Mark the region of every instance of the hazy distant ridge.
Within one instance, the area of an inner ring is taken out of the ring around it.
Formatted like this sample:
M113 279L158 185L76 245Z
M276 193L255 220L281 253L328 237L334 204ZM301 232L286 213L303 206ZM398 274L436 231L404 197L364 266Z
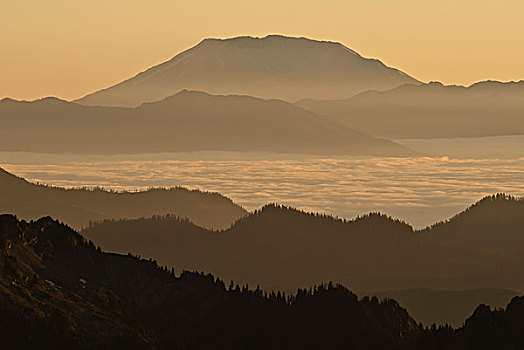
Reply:
M524 81L503 83L495 81L486 81L474 84L468 87L458 86L446 86L437 82L422 85L406 84L387 91L368 91L353 97L337 100L302 100L297 105L351 126L375 136L391 139L472 137L510 135L524 135Z
M189 190L181 187L166 189L159 188L141 192L111 192L100 189L70 189L34 184L13 175L0 168L0 213L11 213L26 219L35 219L45 216L50 215L78 229L89 224L89 222L111 218L132 218L150 216L156 214L170 214L191 219L194 223L209 228L227 228L236 220L246 214L245 210L228 199L217 193L209 193Z
M136 108L108 107L90 107L51 98L30 102L7 100L0 102L0 150L19 151L56 152L127 153L144 153L211 150L216 151L260 151L286 153L401 156L415 154L411 150L399 144L367 135L286 102L278 100L266 100L245 96L218 96L200 92L184 90L159 102L144 104Z

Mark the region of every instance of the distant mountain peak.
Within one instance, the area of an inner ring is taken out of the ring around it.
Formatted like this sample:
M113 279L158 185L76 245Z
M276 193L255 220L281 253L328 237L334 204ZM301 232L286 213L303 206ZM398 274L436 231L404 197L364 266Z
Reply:
M299 42L313 44L325 44L343 47L354 53L358 55L356 52L348 48L340 42L325 40L313 39L305 37L290 36L278 34L270 34L262 37L252 36L247 35L228 38L212 38L212 37L203 39L200 43L215 42L227 42L231 43L254 42L262 42L266 43L275 42L283 42L287 43L292 42Z
M295 101L306 98L345 98L370 89L384 90L408 83L417 84L421 82L398 70L388 67L378 60L365 58L341 43L273 34L263 37L242 36L231 38L206 38L198 44L163 63L148 69L132 78L106 89L96 92L77 101L81 104L107 106L137 106L144 102L158 101L183 89L205 91L212 94L223 95L248 95L266 99L280 99L290 101Z
M347 53L363 58L360 54L339 42L326 40L313 39L305 37L301 37L289 36L277 34L271 34L264 37L243 36L226 39L208 39L211 40L225 41L238 42L256 42L267 43L267 45L271 45L273 43L277 43L285 45L296 44L306 45L313 46L319 46L321 45L337 49L343 49ZM377 61L379 60L372 59L371 60Z

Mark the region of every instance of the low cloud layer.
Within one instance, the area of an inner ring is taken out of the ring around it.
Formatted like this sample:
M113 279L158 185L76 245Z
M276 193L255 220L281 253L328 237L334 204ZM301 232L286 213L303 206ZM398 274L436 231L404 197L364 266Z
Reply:
M446 157L390 158L318 158L281 155L275 158L264 154L238 155L228 153L164 154L132 156L99 156L83 157L82 161L73 155L42 155L2 152L3 168L30 181L70 187L89 186L101 186L108 189L125 190L142 189L155 186L182 186L220 192L250 210L271 202L280 203L310 211L323 212L349 218L372 211L380 211L405 220L417 227L422 227L455 214L485 195L502 192L518 196L524 196L524 158L506 159L451 159Z

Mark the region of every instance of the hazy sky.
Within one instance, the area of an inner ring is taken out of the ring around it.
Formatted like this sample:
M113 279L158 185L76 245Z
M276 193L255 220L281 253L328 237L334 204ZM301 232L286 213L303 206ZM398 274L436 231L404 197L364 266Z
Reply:
M19 99L31 99L50 95L72 99L118 82L167 59L199 42L203 37L229 37L241 35L263 36L274 33L338 41L368 57L374 57L423 81L438 80L446 83L467 84L484 79L511 80L524 79L524 2L520 0L397 0L241 0L102 0L0 0L0 28L2 48L0 52L0 98L8 96Z

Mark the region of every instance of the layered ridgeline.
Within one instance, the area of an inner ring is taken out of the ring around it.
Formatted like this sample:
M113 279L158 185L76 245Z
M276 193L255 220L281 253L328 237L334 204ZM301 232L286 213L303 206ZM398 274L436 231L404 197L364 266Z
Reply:
M283 101L258 99L245 96L215 96L200 92L183 91L175 95L158 102L141 105L137 108L89 107L52 98L29 102L6 100L0 101L0 150L48 152L137 153L150 152L201 151L261 151L315 154L372 155L412 155L412 150L393 142L372 137Z
M149 216L156 214L172 214L188 218L193 222L204 227L218 229L229 227L232 223L247 213L244 209L234 203L229 199L217 193L202 192L195 190L190 190L180 187L165 189L158 188L140 192L112 192L101 189L70 189L34 184L7 172L0 168L0 213L12 213L27 219L33 219L51 215L64 222L79 229L87 225L92 221L114 218L133 218Z
M443 138L511 135L524 135L524 81L506 83L487 81L474 84L469 87L457 86L446 86L436 82L420 85L408 84L386 91L370 91L342 100L303 100L296 104L319 114L325 115L372 135L392 139L415 138Z
M168 349L179 348L191 350L208 349L320 349L431 349L519 349L524 347L524 298L515 297L505 310L492 311L485 305L479 306L459 330L448 327L424 329L394 300L361 299L340 285L329 284L302 290L288 297L283 292L269 293L225 283L211 275L184 272L178 277L166 268L161 268L153 261L140 260L136 257L105 253L67 227L47 218L28 223L9 215L1 215L0 221L0 331L5 347L24 349L40 348L101 349Z
M169 61L153 67L130 79L82 98L77 102L88 105L117 106L137 106L144 102L160 100L183 89L198 90L216 94L237 94L294 101L306 98L344 98L371 89L385 90L406 83L419 83L415 79L395 69L386 66L378 60L364 58L357 53L339 43L271 35L264 38L242 37L222 40L218 39L206 39L194 47L179 54Z
M380 214L369 214L350 221L341 220L328 216L307 213L276 205L268 205L236 222L231 228L221 231L209 231L172 216L130 220L108 220L86 228L82 233L106 250L124 253L130 252L157 259L161 263L180 269L195 269L208 271L226 278L270 288L283 288L292 289L326 280L341 282L358 290L371 290L409 288L448 288L452 289L493 287L522 289L524 285L523 242L524 210L520 199L500 195L484 199L447 223L438 224L432 229L417 231L407 224ZM454 235L467 237L453 240ZM461 226L456 226L459 221L466 222ZM510 241L513 249L509 249Z
M281 206L270 205L236 222L230 229L223 231L208 231L176 217L157 217L146 219L101 222L81 232L107 250L123 253L131 252L146 257L153 257L163 264L180 269L209 271L224 278L272 289L291 290L328 280L339 282L359 291L374 291L416 289L461 290L505 288L522 292L524 286L524 254L506 250L491 250L489 245L475 243L475 233L478 229L474 219L457 231L454 227L456 219L437 225L435 229L418 232L407 224L379 214L370 214L351 221L338 220L328 216L309 214ZM485 227L497 228L497 223L506 222L491 234L491 242L513 240L513 246L524 247L522 201L501 195L484 199L459 216L473 216L475 211ZM438 309L423 309L416 292L403 299L403 305L426 321L439 321L443 318ZM447 323L456 323L462 314L462 320L471 310L462 308L448 310ZM451 235L467 235L472 244L456 244L440 232L445 232L449 226ZM488 293L481 292L476 300L487 302L495 300L502 304L506 298L490 298Z
M397 349L422 330L415 322L395 301L361 300L342 286L325 285L287 297L280 292L267 295L260 291L232 285L227 289L224 283L210 275L186 273L177 278L173 273L150 262L135 257L103 253L80 235L48 218L29 223L17 221L13 216L0 216L0 329L4 344L23 349L36 348L94 349L247 349L329 348L334 349Z

